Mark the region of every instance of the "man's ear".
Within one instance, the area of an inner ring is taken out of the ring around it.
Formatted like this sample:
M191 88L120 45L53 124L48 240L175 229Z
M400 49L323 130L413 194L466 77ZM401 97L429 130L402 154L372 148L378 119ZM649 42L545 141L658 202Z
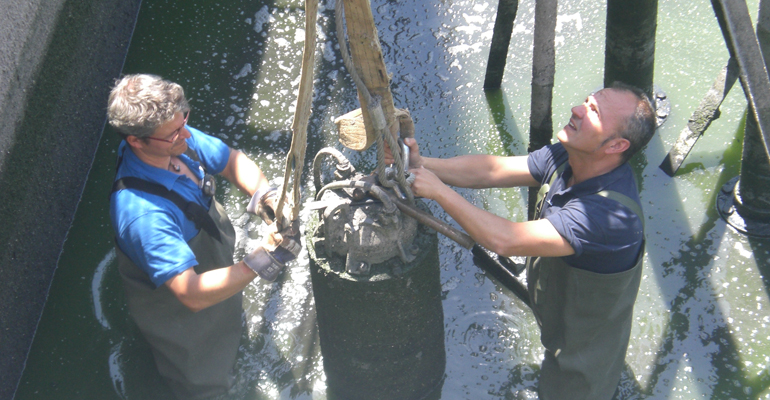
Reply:
M145 144L143 140L135 136L131 135L126 137L126 141L132 148L136 148L136 149L140 148Z
M621 153L625 152L630 146L630 141L624 138L615 138L611 140L607 149L607 154Z

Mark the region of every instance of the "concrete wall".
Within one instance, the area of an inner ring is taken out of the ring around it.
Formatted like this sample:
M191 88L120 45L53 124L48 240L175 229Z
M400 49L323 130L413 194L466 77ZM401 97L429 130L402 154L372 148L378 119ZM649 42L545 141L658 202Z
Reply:
M66 235L75 213L105 122L105 103L111 84L120 74L138 13L141 0L0 0L0 148L0 399L11 399L15 393Z

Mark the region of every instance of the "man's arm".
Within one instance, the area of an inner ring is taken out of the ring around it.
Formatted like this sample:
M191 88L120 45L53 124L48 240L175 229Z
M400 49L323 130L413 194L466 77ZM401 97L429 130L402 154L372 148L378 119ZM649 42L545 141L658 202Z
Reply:
M199 311L225 300L243 290L252 280L259 275L242 261L229 267L216 269L198 275L192 267L169 279L165 284L185 306L194 312ZM242 152L231 149L227 164L220 174L224 177L241 191L251 197L259 190L265 190L269 189L269 183L259 167Z
M408 138L404 141L410 148L410 165L414 168L424 167L438 176L444 183L458 187L471 188L481 188L527 186L536 186L540 183L531 176L527 163L527 156L506 157L487 155L468 155L455 157L448 159L433 158L420 156L419 147L415 139Z
M299 241L299 223L297 221L281 231L277 232L275 224L271 229L273 229L260 246L241 261L229 267L212 270L198 275L192 267L166 281L165 284L178 300L191 310L196 312L223 301L239 292L257 276L268 281L274 281L287 262L291 261L296 259L301 249Z
M259 167L243 153L239 151L231 149L227 164L220 174L233 184L242 192L250 197L253 196L256 191L261 189L265 190L269 187L269 183Z
M241 261L229 267L212 270L199 275L191 268L169 279L165 284L185 306L194 312L199 311L225 300L243 290L257 275L254 271L249 268Z
M426 168L417 168L411 170L417 178L411 187L416 195L435 200L480 245L502 256L545 256L554 257L574 254L574 250L564 238L560 235L549 221L545 220L522 222L513 222L493 214L474 206L453 190L447 186L434 174Z

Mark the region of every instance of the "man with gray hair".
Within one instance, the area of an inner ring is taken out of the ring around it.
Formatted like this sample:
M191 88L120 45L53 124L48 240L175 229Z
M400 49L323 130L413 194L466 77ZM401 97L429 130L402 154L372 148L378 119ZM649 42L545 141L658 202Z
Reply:
M241 152L231 149L221 141L187 125L190 109L181 86L152 75L127 75L118 81L110 93L108 104L108 120L124 139L119 146L117 172L110 199L110 216L115 231L118 265L123 282L130 314L149 343L159 371L179 399L198 399L226 393L233 383L233 371L242 331L242 290L257 276L273 282L288 261L294 260L300 249L298 223L288 223L274 214L276 193L258 166ZM270 233L261 246L236 264L233 259L235 234L227 214L214 197L215 185L212 174L220 174L252 199L246 210L260 215L271 227Z
M412 187L416 195L434 200L466 230L477 243L503 256L527 256L527 280L530 303L541 330L541 341L545 349L537 393L517 393L521 397L548 400L611 399L617 388L630 336L633 308L640 283L644 250L644 225L638 190L628 159L647 144L654 133L656 122L654 110L647 96L638 89L622 84L615 84L588 96L582 104L573 107L569 122L556 134L558 142L524 156L506 157L487 155L469 155L446 159L422 157L415 139L404 139L411 149L410 164L416 177ZM474 206L447 185L470 188L540 186L536 219L524 222L513 222Z

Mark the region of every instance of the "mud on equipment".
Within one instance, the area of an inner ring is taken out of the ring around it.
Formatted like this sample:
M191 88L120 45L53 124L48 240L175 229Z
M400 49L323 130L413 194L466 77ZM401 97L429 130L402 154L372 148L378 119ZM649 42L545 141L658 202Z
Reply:
M439 394L446 366L437 238L436 232L400 212L380 186L375 185L373 177L352 176L353 170L339 152L329 149L327 154L334 155L339 161L335 181L325 186L311 207L320 210L307 228L311 275L317 313L320 341L327 381L327 394L330 399L424 399ZM318 168L314 168L316 183L320 182Z

